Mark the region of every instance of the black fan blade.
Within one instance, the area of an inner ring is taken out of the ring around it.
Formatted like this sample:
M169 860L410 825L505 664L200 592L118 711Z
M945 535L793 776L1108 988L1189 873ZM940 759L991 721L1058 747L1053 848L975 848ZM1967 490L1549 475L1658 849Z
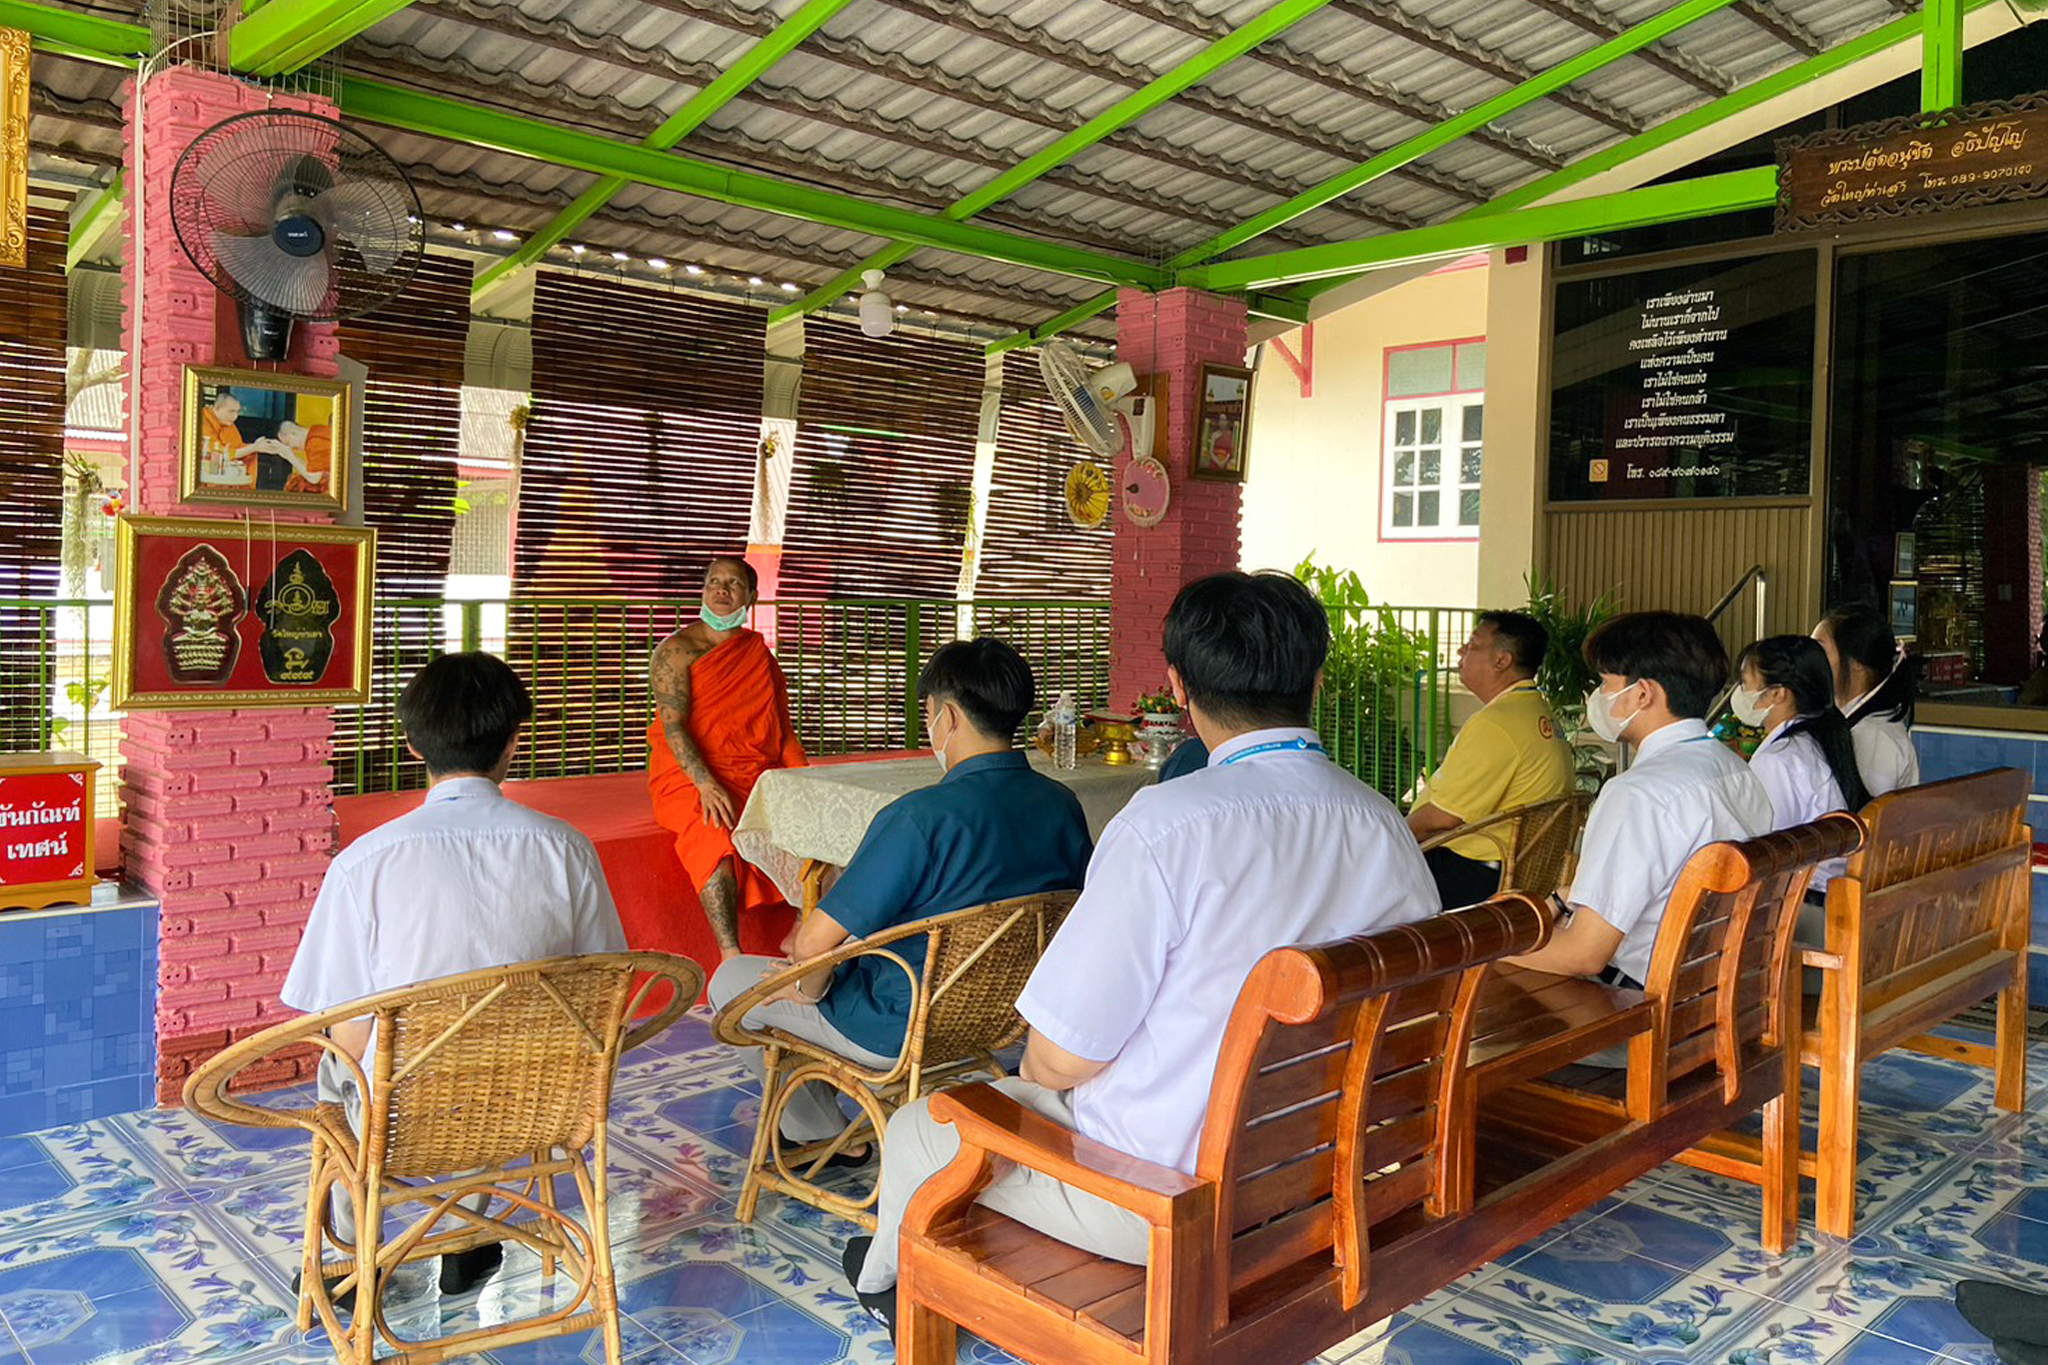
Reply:
M248 237L216 232L212 239L213 252L224 270L236 283L261 302L300 315L315 315L325 310L330 286L330 269L324 255L295 257L279 248L270 236Z
M409 215L411 204L402 187L392 182L376 180L350 180L322 195L313 206L332 236L351 244L362 258L367 269L376 275L388 274L399 258L411 250Z

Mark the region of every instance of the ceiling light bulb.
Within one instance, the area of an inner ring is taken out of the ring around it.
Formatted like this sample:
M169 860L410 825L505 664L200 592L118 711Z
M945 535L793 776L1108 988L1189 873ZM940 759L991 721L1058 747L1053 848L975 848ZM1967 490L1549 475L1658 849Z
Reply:
M873 338L887 337L893 330L895 321L890 298L879 288L885 279L884 271L871 269L863 272L862 278L866 288L858 302L859 324L864 335Z
M500 242L513 242L518 240L517 234L509 230L497 229L492 232L493 238Z
M467 231L466 225L460 221L450 224L450 231L459 233Z
M800 286L794 283L785 281L780 284L781 290L788 293L796 293L800 291Z
M686 264L683 268L688 275L696 276L704 274L702 267L694 264Z
M612 251L611 258L615 261L623 263L630 260L629 254L623 251Z
M762 286L765 282L762 277L756 276L750 276L748 280L749 284L756 287Z
M573 244L568 248L573 255L579 257L586 253L586 245L580 244Z
M665 270L669 268L669 262L662 258L657 257L648 259L648 265L657 270Z
M909 310L907 305L897 304L894 311L899 315L907 314Z

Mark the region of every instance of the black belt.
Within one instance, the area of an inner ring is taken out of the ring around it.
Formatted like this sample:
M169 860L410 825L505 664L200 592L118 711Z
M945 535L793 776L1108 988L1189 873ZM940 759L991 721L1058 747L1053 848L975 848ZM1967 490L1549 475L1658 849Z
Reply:
M1644 990L1642 983L1610 962L1597 975L1597 979L1608 985L1635 990Z

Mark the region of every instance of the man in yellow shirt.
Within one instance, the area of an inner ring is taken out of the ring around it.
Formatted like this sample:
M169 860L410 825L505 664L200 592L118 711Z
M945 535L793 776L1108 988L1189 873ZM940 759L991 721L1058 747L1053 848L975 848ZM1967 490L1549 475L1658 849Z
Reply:
M1554 715L1533 681L1548 648L1548 633L1538 620L1519 611L1480 612L1470 637L1458 652L1461 683L1484 704L1464 725L1407 818L1417 840L1505 811L1566 796L1574 789L1575 764ZM1475 903L1499 891L1501 848L1489 835L1475 835L1429 851L1425 855L1446 910Z

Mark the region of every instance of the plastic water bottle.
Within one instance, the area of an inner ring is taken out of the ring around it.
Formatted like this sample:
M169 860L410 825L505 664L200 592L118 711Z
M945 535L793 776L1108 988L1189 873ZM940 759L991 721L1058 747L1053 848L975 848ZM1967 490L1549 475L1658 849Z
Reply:
M1076 764L1077 713L1073 693L1061 692L1048 716L1053 730L1053 755L1055 767L1062 770L1073 770Z

